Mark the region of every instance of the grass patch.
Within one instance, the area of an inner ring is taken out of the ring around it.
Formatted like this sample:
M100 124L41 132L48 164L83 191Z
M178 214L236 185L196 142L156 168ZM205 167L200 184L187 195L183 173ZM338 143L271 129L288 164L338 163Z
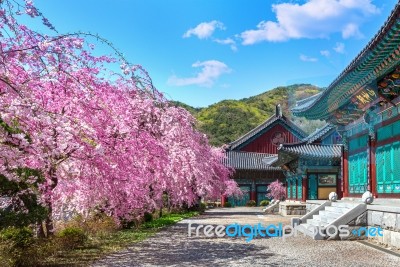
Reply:
M43 262L43 266L86 266L92 262L99 259L108 254L125 249L130 244L141 241L150 237L166 226L172 225L184 219L199 215L199 213L192 210L191 212L167 214L160 218L155 219L152 221L144 223L136 229L125 229L107 235L97 236L90 236L85 245L68 251L58 251L51 257L47 258L45 262Z

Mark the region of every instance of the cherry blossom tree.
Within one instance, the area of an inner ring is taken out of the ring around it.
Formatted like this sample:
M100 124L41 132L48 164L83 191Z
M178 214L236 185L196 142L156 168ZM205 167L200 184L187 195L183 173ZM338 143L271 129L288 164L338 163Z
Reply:
M161 206L164 194L168 194L170 203L175 206L192 205L201 197L235 193L237 189L236 184L229 179L230 171L222 164L223 150L211 147L205 135L196 130L194 118L184 109L171 106L161 93L155 89L147 72L139 65L131 65L105 40L90 34L80 33L59 35L53 26L30 1L21 2L5 0L0 2L1 47L0 54L0 174L11 181L17 181L22 179L17 170L24 168L38 171L41 175L25 177L25 182L39 184L36 192L49 213L46 223L47 235L53 232L53 218L66 210L88 215L93 209L99 209L113 216L118 220L134 218ZM33 18L40 18L53 34L43 35L17 22L18 15L28 15ZM116 56L94 56L90 37L94 37L107 45L115 52ZM114 73L111 66L119 63L123 73Z
M286 189L284 185L278 180L276 180L269 185L267 189L268 193L267 192L267 197L278 200L283 200L286 196Z

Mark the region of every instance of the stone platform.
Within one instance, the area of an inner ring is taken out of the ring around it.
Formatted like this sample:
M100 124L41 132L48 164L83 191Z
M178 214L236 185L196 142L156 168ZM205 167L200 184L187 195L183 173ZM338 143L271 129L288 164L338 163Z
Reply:
M369 237L369 239L372 239L377 242L386 246L400 248L400 199L376 198L373 203L367 206L366 214L365 214L368 227L379 227L383 229L383 236ZM322 204L326 200L307 200L306 205L307 213ZM337 202L362 203L360 198L343 198Z
M306 213L306 205L305 203L297 202L288 202L287 201L279 203L279 212L282 216L297 215L305 215Z

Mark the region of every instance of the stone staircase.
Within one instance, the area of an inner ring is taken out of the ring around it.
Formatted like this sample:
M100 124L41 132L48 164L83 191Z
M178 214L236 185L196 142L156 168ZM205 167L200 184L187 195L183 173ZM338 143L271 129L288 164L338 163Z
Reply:
M312 237L317 240L324 239L328 238L330 236L323 236L326 232L327 228L332 225L338 227L341 225L348 225L359 216L366 211L366 205L362 203L339 202L331 202L327 201L318 207L314 209L308 213L304 216L298 219L294 218L292 220L292 226L298 225L297 229L301 232ZM319 230L317 234L314 233L310 230L315 230L315 228ZM323 235L319 234L322 233Z

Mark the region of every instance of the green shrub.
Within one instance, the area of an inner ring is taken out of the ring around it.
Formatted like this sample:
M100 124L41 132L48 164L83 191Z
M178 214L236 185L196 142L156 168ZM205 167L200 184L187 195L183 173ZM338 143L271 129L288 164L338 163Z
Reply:
M226 207L232 207L232 206L230 202L225 202L223 206Z
M61 229L70 227L75 228L79 228L89 235L96 236L105 236L115 232L121 228L121 226L117 224L114 218L103 213L97 213L93 214L87 218L85 218L80 215L75 216L72 220L64 224Z
M270 202L269 200L263 200L260 202L260 206L268 206Z
M2 241L8 241L12 242L14 247L22 248L30 246L33 242L33 234L32 230L26 227L20 228L10 227L5 229L0 232L0 237Z
M69 227L68 227L59 232L57 236L59 243L60 246L64 249L73 249L79 246L85 245L84 244L87 239L87 236L83 230L79 228Z
M151 222L153 219L153 214L146 212L145 214L144 212L143 220L144 218L144 222Z
M206 209L206 204L203 202L201 202L199 207L199 211L202 212L204 212Z
M35 242L32 230L26 227L20 228L11 227L5 229L0 232L0 265L3 266L37 266L37 265L43 257L43 256Z
M246 206L251 207L255 207L256 206L256 202L253 200L249 200L246 204Z

